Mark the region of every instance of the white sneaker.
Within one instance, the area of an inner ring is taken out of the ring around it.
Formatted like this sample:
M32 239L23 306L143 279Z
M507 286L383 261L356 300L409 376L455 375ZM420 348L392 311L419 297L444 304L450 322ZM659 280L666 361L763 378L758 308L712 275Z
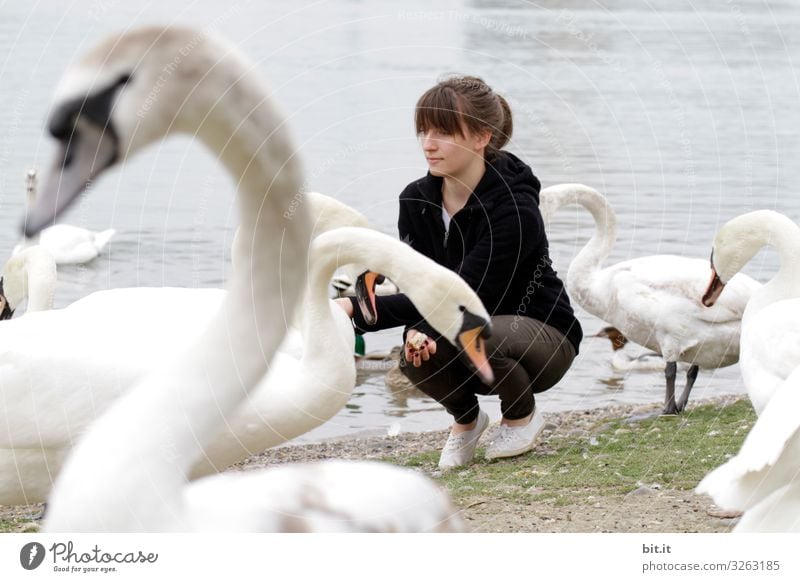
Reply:
M455 435L451 432L443 449L439 461L439 468L444 471L466 465L473 459L478 440L489 425L489 418L487 414L481 410L478 416L476 426L472 430L460 433Z
M486 450L485 459L493 459L517 456L532 450L536 439L543 430L545 423L542 415L535 408L531 420L527 425L514 427L503 425L493 434L493 438Z

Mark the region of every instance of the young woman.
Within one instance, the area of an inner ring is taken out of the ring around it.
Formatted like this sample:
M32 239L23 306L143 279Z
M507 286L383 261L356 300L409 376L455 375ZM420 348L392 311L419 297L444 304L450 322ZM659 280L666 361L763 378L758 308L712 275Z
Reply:
M534 395L552 387L566 373L577 353L582 334L563 285L552 268L542 219L538 206L540 183L528 166L512 154L501 150L512 134L512 114L507 102L478 77L449 77L423 94L416 105L415 125L429 169L428 175L408 185L400 196L399 235L416 250L460 274L477 293L492 316L492 335L486 347L496 380L487 387L459 357L458 351L427 325L404 295L377 297L378 324L367 325L353 300L339 300L361 332L406 325L403 373L424 392L440 402L455 419L438 465L445 470L465 465L472 460L478 440L489 424L488 414L480 410L476 394L498 394L503 417L497 430L487 440L486 458L512 457L531 450L544 424L536 409Z

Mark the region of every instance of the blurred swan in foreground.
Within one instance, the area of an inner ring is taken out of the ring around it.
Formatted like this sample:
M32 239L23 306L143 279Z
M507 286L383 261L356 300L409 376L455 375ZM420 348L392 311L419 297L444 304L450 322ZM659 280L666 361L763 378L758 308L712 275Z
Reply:
M730 281L730 292L712 309L705 309L698 300L712 274L707 261L668 255L654 255L628 260L603 269L602 264L609 255L616 240L616 216L606 198L594 189L580 184L562 184L543 189L540 195L540 206L547 225L559 208L571 204L581 205L592 214L596 227L594 235L572 261L567 274L566 284L569 294L583 309L616 327L630 340L661 355L666 362L665 370L666 390L664 414L676 414L684 409L700 368L713 369L737 363L739 356L739 338L741 318L748 300L759 284L745 275L739 274ZM675 382L678 361L690 363L685 389L676 403Z
M62 79L48 129L62 143L62 152L47 183L27 218L25 233L33 236L67 208L91 179L171 131L191 132L215 151L238 185L244 241L243 269L236 269L221 309L187 351L146 377L95 422L72 453L49 499L46 530L59 532L220 530L231 531L406 531L459 529L461 524L441 490L419 474L383 465L341 461L211 477L189 484L186 476L205 445L263 376L285 332L275 317L280 312L290 319L303 287L310 223L304 208L286 217L303 180L282 117L276 112L253 65L242 58L234 48L198 31L175 28L144 28L107 39L71 67ZM154 100L150 94L161 71L181 53L175 73Z
M715 236L711 261L713 276L702 299L705 305L713 305L727 294L727 282L765 245L773 246L779 253L780 268L777 274L754 294L747 306L742 323L740 368L752 403L759 417L737 455L707 475L698 486L698 492L709 494L720 508L744 512L735 531L750 532L800 532L800 368L800 272L796 261L800 248L800 227L783 215L769 210L760 210L736 217L724 225Z

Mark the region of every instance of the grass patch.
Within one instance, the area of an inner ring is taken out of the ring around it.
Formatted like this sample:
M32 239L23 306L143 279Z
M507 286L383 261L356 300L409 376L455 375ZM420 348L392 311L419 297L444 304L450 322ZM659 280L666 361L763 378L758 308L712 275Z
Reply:
M562 427L543 440L534 453L517 458L487 462L479 448L476 462L464 469L443 474L439 479L458 503L485 496L512 501L548 500L559 505L585 501L588 496L622 495L640 487L656 484L665 489L690 490L711 470L737 452L756 418L748 401L744 399L723 407L708 405L696 407L677 417L657 417L636 422L627 422L623 419L605 420L573 435L568 426ZM435 470L439 455L438 450L427 453L392 460L396 463Z
M38 523L32 522L32 518L28 516L22 517L0 518L0 534L5 533L35 533L39 531L39 527Z

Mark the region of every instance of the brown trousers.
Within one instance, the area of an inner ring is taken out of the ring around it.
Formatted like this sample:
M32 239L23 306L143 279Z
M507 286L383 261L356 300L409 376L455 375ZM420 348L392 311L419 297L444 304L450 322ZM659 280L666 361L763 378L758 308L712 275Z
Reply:
M512 315L492 316L492 336L486 343L486 349L495 378L493 386L485 386L465 363L459 351L446 340L437 340L437 353L416 369L401 356L400 367L402 372L422 391L443 405L459 424L467 424L476 419L478 412L478 401L476 395L494 394L499 395L503 416L511 421L530 415L535 407L534 394L542 392L554 386L568 370L576 355L575 348L563 334L551 326L532 318Z

